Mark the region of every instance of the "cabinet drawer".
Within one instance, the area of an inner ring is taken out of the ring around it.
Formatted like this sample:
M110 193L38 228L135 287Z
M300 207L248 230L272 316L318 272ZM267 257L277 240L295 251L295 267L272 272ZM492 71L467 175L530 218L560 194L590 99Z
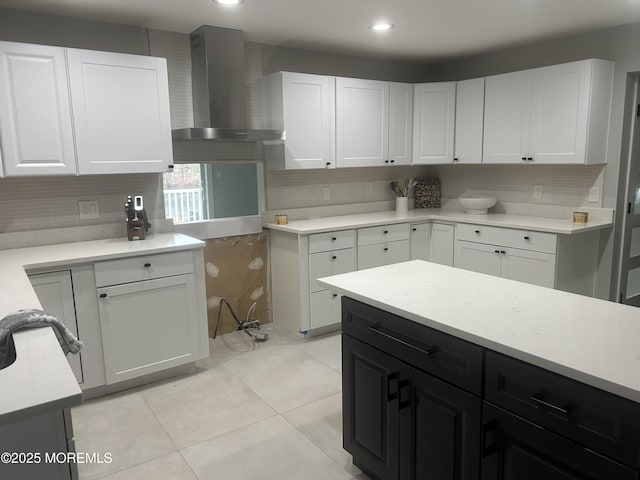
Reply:
M405 222L400 224L395 224L370 227L358 229L358 246L370 245L379 243L409 239L409 226Z
M328 290L315 292L310 294L310 330L314 330L323 327L340 323L340 296Z
M492 352L486 352L485 397L489 402L502 407L548 429L570 438L583 445L635 468L640 466L640 406L633 402L554 373Z
M410 258L410 247L408 239L399 241L389 242L358 247L358 258L357 262L359 270L408 261Z
M183 251L179 252L131 257L108 261L96 262L94 266L95 270L96 286L99 287L139 281L184 274L193 272L193 259L191 251Z
M323 277L333 275L350 272L356 270L355 248L347 248L349 249L336 250L325 252L314 253L309 255L309 280L310 292L315 292L325 290L325 288L317 284L316 280Z
M425 326L405 319L346 297L342 297L342 327L344 332L388 353L419 369L460 387L480 396L482 381L483 349L478 346Z
M331 250L349 248L354 247L355 243L355 230L346 230L342 231L330 232L309 235L309 253L323 252Z
M503 246L556 254L557 235L550 233L487 226L467 224L459 224L456 228L456 239L480 243L500 245Z

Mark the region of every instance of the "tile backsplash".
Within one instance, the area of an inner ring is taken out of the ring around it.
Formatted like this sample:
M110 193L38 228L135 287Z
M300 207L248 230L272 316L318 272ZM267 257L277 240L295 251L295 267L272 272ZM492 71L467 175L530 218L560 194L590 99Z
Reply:
M164 218L164 201L162 195L162 178L160 174L130 174L128 175L96 175L72 177L36 177L4 178L0 179L0 233L5 233L68 227L88 226L124 222L124 205L127 195L143 195L148 218ZM99 207L99 219L80 220L79 216L78 201L97 200Z
M596 208L601 207L602 201L588 203L589 189L594 186L599 187L602 195L604 165L583 166L585 165L444 165L414 167L407 166L356 168L328 170L267 172L267 204L270 211L300 208L325 207L355 203L390 201L394 196L389 187L389 181L396 178L418 178L439 177L441 181L441 194L443 198L454 199L465 194L495 196L501 204L555 205L565 207L574 207L585 205ZM542 199L533 199L534 185L542 185ZM328 187L330 200L323 200L323 190Z

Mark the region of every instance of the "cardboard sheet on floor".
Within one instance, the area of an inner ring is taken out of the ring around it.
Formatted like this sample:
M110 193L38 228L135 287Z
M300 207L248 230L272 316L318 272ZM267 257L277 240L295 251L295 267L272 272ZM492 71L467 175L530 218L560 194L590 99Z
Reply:
M248 311L255 301L256 306L252 317L266 324L269 320L268 261L268 247L267 232L255 234L207 240L204 252L209 335L212 337L217 320L220 298L224 297L231 305L239 320L244 321ZM218 335L231 332L236 329L236 324L225 304L222 310Z

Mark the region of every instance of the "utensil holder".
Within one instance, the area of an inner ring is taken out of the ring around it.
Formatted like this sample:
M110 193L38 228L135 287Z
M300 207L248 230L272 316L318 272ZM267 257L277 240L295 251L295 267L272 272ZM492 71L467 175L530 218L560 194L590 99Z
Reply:
M396 213L399 214L407 214L408 210L408 197L396 197Z

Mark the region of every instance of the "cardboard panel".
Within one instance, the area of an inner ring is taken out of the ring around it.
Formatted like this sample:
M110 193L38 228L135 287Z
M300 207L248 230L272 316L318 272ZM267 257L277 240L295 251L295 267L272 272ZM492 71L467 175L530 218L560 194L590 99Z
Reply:
M255 302L256 306L252 318L258 319L262 323L267 323L270 317L269 310L270 294L268 280L268 235L264 233L207 240L204 252L209 335L213 336L218 318L221 297L229 302L239 321L244 321L250 308ZM217 335L235 331L237 325L226 305L223 305Z

